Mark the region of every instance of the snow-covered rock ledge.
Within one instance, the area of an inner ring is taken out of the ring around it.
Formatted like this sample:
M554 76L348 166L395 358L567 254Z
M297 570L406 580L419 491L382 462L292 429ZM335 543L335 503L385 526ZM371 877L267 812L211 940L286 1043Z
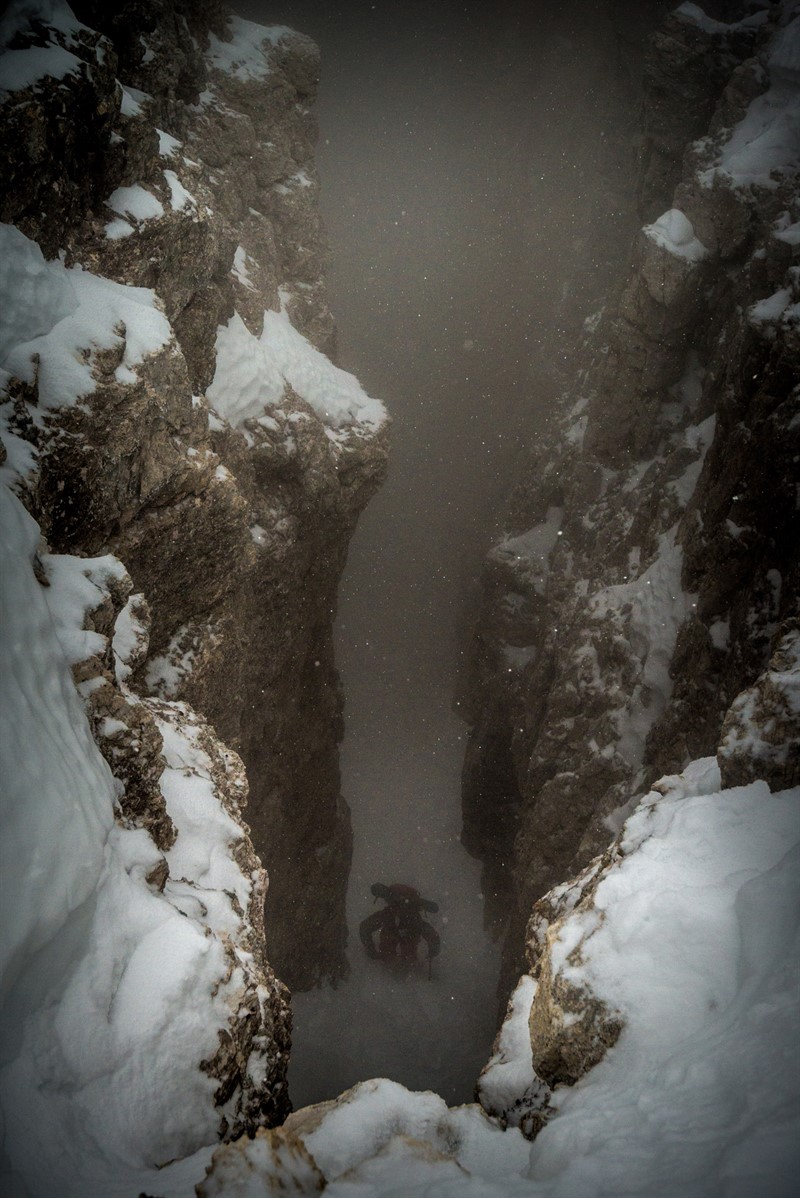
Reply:
M531 1153L531 1179L543 1185L532 1192L582 1196L612 1191L616 1180L629 1194L789 1194L798 1166L800 1045L795 998L798 982L798 905L800 901L800 788L772 794L763 781L722 791L715 759L694 762L681 776L663 779L641 802L611 849L574 881L555 890L538 904L531 921L529 950L538 982L529 1020L534 1070L552 1089L538 1104L546 1123ZM482 1100L501 1115L508 1102L495 1061L482 1078Z

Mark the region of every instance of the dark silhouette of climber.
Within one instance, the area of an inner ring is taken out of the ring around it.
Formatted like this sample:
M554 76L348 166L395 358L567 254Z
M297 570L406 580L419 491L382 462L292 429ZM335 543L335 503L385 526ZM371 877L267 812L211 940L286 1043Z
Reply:
M440 950L440 937L434 928L422 918L422 911L434 913L438 910L438 904L423 898L415 888L397 883L387 886L381 883L374 883L371 888L371 894L385 901L386 906L363 920L360 925L360 937L368 955L392 965L399 965L409 968L417 961L417 950L421 939L427 943L430 978L430 963ZM374 939L375 933L379 933L377 947Z

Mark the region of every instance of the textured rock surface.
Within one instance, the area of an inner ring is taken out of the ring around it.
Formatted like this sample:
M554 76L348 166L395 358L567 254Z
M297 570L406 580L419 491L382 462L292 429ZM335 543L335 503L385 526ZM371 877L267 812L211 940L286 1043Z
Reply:
M723 782L726 786L744 785L758 778L766 779L771 790L777 791L800 785L800 623L794 619L781 626L768 667L752 686L737 696L725 717L717 754Z
M2 204L4 314L0 350L0 428L4 474L39 524L45 539L34 569L52 596L91 593L85 627L69 660L98 746L114 777L116 821L126 833L149 838L142 885L195 924L222 965L212 999L221 1015L195 1049L217 1125L191 1133L230 1136L280 1122L289 1108L286 1080L290 1034L288 993L271 968L293 985L305 987L346 972L344 902L350 853L349 813L339 793L337 749L342 703L330 639L336 588L355 521L386 470L385 413L318 352L335 341L323 283L324 253L313 159L317 49L304 36L239 21L216 3L87 3L17 6L0 27L0 137L6 164ZM196 847L186 789L203 797L205 819L222 828L210 864ZM238 881L221 895L214 877L219 859ZM223 359L224 335L233 329L238 357ZM260 339L267 309L273 322L269 346Z
M218 3L105 6L88 2L73 6L78 23L33 21L10 38L12 54L32 45L71 57L60 79L45 74L1 95L0 136L7 151L2 217L64 262L130 287L152 288L170 327L161 347L129 364L134 329L121 318L107 344L84 348L93 381L79 405L44 391L37 360L11 367L4 385L6 438L21 438L36 448L36 470L27 479L26 502L58 552L113 553L122 560L151 611L149 650L128 681L139 693L190 702L244 759L250 780L249 818L257 848L271 875L267 917L271 959L289 984L304 987L346 971L344 901L350 850L349 813L339 793L337 743L341 733L341 697L330 643L336 588L355 520L385 471L386 445L380 420L361 424L357 416L329 425L307 397L283 380L262 421L211 405L217 362L217 332L237 313L255 351L265 309L282 309L313 344L329 350L335 340L323 282L325 245L318 218L312 106L318 72L317 48L302 35L230 21Z
M597 321L587 325L581 373L511 499L504 538L490 553L484 576L484 605L473 647L470 745L465 766L465 837L497 873L510 869L518 904L509 935L508 985L512 982L529 911L542 894L602 850L619 824L618 808L657 777L716 750L725 714L737 695L765 671L782 622L798 613L797 380L800 367L797 315L798 181L796 23L788 5L728 14L724 25L687 4L670 17L653 46L644 116L646 134L641 189L645 226L637 239L633 271ZM726 743L733 778L736 715L731 712ZM763 678L758 703L775 693ZM789 717L773 712L783 731L790 732Z

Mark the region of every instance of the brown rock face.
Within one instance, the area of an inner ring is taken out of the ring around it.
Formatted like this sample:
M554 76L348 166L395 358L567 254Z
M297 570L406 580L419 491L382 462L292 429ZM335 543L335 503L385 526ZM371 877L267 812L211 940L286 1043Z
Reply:
M465 824L471 849L483 854L499 888L513 884L518 900L508 936L508 983L517 969L527 915L539 897L606 847L628 799L662 774L679 772L689 760L715 753L723 729L720 759L727 780L769 777L777 786L794 775L792 701L780 682L791 640L798 595L796 471L798 452L797 223L800 212L794 151L761 165L732 157L731 132L740 122L790 103L798 85L780 52L780 30L763 17L725 25L683 12L671 16L653 44L644 114L647 137L641 187L648 221L635 246L633 269L579 348L580 374L511 500L504 539L491 551L484 574L484 605L473 646L471 737L465 768ZM759 711L759 766L741 766L738 746L747 738L745 712ZM758 105L770 88L770 108Z
M726 715L722 726L720 746L717 751L723 785L727 787L745 785L757 779L765 779L774 792L800 785L800 621L793 619L781 626L768 667L752 686L737 696Z
M82 302L73 280L99 276L126 318L81 329L59 375L51 333L62 311L31 331L43 338L41 350L17 357L1 378L0 417L20 475L19 490L55 552L80 556L113 553L131 575L113 606L110 622L134 589L128 617L139 639L116 678L113 660L89 663L80 675L99 745L120 785L119 820L146 829L163 854L176 839L159 787L164 765L161 725L180 716L218 774L220 802L235 791L238 822L249 779L251 840L242 839L242 869L258 881L256 907L246 915L257 941L239 1012L206 1068L217 1080L228 1136L285 1116L289 1026L285 992L266 961L262 910L270 874L266 927L268 959L288 983L303 988L346 972L344 897L350 856L350 816L339 792L338 757L342 701L330 640L337 586L355 520L386 472L386 422L348 414L334 422L283 377L271 400L242 419L213 407L206 393L218 374L217 334L234 316L256 347L268 308L288 314L307 355L335 340L324 286L325 240L319 222L312 111L319 65L317 48L301 35L264 30L230 16L218 3L132 3L109 7L86 0L73 8L88 28L54 29L38 21L14 33L10 49L50 48L60 70L23 79L24 86L0 92L0 141L7 162L1 216L42 247L36 278L56 272L70 313ZM249 1060L267 1056L267 1078L245 1080ZM169 872L159 865L148 884L163 890Z
M536 1076L552 1089L562 1085L572 1085L599 1061L618 1039L624 1025L623 1016L609 1008L592 992L569 981L564 975L568 971L554 968L554 950L565 920L574 913L591 912L597 885L613 866L618 854L616 845L567 885L551 892L535 905L527 929L529 963L538 983L529 1018L533 1066ZM579 964L581 960L581 942L566 957L567 965Z

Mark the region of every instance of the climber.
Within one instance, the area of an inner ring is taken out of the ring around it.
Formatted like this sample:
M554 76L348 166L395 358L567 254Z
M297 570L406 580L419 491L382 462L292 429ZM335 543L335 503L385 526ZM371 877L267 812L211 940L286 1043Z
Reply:
M385 902L386 906L363 920L360 925L360 936L368 956L380 959L389 964L399 964L407 968L417 961L417 950L420 940L424 939L428 947L429 979L431 960L440 952L440 937L434 928L422 918L422 911L434 913L438 910L438 904L423 898L415 888L397 883L387 886L381 883L374 883L371 888L371 893ZM375 932L379 932L377 949L374 940Z

